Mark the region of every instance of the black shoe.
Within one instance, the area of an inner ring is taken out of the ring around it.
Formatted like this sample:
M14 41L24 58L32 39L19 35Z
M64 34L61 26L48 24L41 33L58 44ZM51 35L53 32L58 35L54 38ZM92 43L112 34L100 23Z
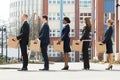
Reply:
M84 68L81 70L89 70L91 68Z
M43 68L45 69L39 69L39 71L48 71L50 69L47 68Z
M65 66L67 67L62 68L62 70L68 70L69 68L69 66Z
M81 70L89 70L89 68L84 68Z
M105 69L108 70L112 70L113 66L112 65L107 68Z
M26 68L21 68L23 69L18 69L18 71L28 71L28 69Z

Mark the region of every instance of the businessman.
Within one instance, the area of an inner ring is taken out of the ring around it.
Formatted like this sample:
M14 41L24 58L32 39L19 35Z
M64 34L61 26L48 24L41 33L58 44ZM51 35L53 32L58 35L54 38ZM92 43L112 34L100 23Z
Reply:
M23 61L23 67L17 71L27 71L28 70L27 65L28 67L28 60L27 47L29 40L29 34L30 28L28 22L27 23L28 15L26 14L24 14L21 19L23 23L23 24L21 28L20 33L16 38L15 36L14 40L20 40L20 44L21 50Z
M41 46L40 44L42 54L44 61L44 68L42 69L38 69L40 70L44 70L42 71L47 70L49 70L49 61L47 52L47 48L50 42L49 31L49 26L47 20L48 22L48 17L46 16L42 16L41 22L42 20L42 26L40 31L39 32L39 39L41 42ZM36 42L39 40L34 41Z

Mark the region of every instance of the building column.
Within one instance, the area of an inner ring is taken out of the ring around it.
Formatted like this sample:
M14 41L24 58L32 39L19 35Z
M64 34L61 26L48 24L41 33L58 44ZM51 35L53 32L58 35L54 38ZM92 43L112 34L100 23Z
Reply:
M75 0L75 39L78 40L79 40L79 36L80 28L79 29L80 25L80 7L79 9L80 5L80 0ZM79 62L80 61L79 56L79 52L75 52L75 58L76 58L75 62Z
M96 41L102 41L104 37L104 0L96 0ZM99 54L98 57L99 60L103 60L103 54Z
M31 26L32 34L32 39L34 39L34 0L32 0L32 28Z
M104 34L104 0L96 0L96 40L99 41L103 40Z
M30 0L28 0L28 13L27 13L29 17L28 17L30 21Z
M120 7L120 6L116 7L115 8L115 40L116 44L115 42L116 46L116 51L114 52L119 53L119 26L118 13L118 7ZM115 4L119 3L118 2L118 0L114 0L116 1Z
M36 16L38 17L38 5L39 7L38 3L39 4L38 1L39 0L36 0ZM37 18L37 19L38 19L38 18Z
M24 0L24 13L26 13L26 0Z
M95 0L92 0L92 51L91 55L92 53L92 58L96 57L95 56Z
M48 15L48 0L43 0L43 15Z
M120 18L118 14L120 12L118 10L120 6L116 6L115 7L115 59L116 61L120 59L119 56L118 52L119 54L119 47L120 49L119 44L120 46L119 42L120 38L119 40L119 33L120 35L119 30L120 30L119 25L120 21L119 23L119 18ZM116 5L117 3L118 5L120 0L115 0L115 5Z

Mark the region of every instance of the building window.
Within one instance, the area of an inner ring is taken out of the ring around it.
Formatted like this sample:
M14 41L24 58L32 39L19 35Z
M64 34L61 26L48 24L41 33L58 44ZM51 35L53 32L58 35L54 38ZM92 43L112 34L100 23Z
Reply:
M48 51L51 52L51 49Z
M66 1L63 1L63 4L66 4Z
M55 37L55 34L53 34L53 37Z
M57 16L60 16L59 12L58 14L57 12Z
M50 38L52 35L53 34L50 34Z
M83 20L83 17L80 17L80 20Z
M74 56L74 54L71 55Z
M67 3L70 4L70 1L68 0Z
M51 48L51 46L48 47Z
M56 1L54 0L53 3L54 4L56 4Z
M80 13L80 16L83 16L83 13Z
M84 13L84 16L87 16L87 13Z
M85 4L83 3L85 2L80 0L80 4Z
M74 4L74 1L70 2L73 4Z
M90 4L92 4L92 2L90 1L87 2Z
M57 4L60 4L60 1L57 1Z
M91 13L88 13L88 16L91 16Z
M70 30L73 32L74 32L74 29Z
M63 13L63 16L65 16L65 13Z
M51 16L50 18L49 16L49 20L52 20Z
M53 20L55 20L55 17L53 17Z
M54 52L53 57L55 57L55 53Z
M51 54L49 54L49 57L51 57Z
M87 4L87 1L84 1L84 4Z
M84 7L88 7L87 3L86 5L85 3Z
M60 54L58 52L57 57L60 57Z
M49 4L52 4L52 2L53 1L49 0Z
M74 61L74 58L72 58L72 61Z

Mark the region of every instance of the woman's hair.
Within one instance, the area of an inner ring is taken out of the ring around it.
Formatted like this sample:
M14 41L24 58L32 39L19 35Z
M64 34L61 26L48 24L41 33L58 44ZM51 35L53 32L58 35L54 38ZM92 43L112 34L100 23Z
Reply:
M89 18L85 18L84 21L85 19L85 23L91 30L91 23Z
M68 23L70 23L71 22L69 18L68 17L64 17L64 20Z
M112 19L108 19L107 22L111 24L112 26L114 22Z
M23 14L24 17L27 18L28 18L28 15L27 14Z

